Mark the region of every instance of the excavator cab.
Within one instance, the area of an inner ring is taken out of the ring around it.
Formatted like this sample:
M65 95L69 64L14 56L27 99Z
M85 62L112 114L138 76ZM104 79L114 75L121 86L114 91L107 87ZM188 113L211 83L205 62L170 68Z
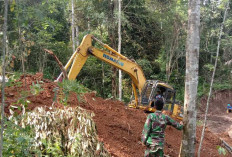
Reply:
M156 80L147 80L142 90L140 98L141 98L138 108L142 109L147 112L155 112L154 102L156 101L155 97L158 92L162 97L163 102L164 100L164 109L166 113L171 113L172 116L179 117L179 119L182 119L181 110L181 106L176 104L175 101L175 96L176 92L175 91L171 86L166 83Z
M162 97L162 101L163 100L165 104L164 109L172 111L172 107L175 101L175 91L171 86L166 83L160 82L162 81L154 80L147 80L142 90L140 98L141 98L139 105L139 108L141 108L148 111L153 112L155 111L154 104L155 100L156 101L155 97L158 92Z

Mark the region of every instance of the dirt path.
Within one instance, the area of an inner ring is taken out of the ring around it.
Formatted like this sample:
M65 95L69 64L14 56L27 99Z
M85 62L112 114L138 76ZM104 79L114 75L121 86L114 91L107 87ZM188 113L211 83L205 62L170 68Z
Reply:
M130 109L126 107L122 102L110 100L105 100L99 97L96 97L94 93L88 93L82 98L86 101L82 102L78 102L76 95L72 93L69 98L69 102L70 106L76 106L78 105L86 109L90 112L95 112L94 120L97 128L99 139L104 142L105 148L115 157L142 157L144 153L145 149L140 142L142 129L147 116L143 111L135 109ZM29 91L32 84L32 82L43 81L42 86L44 90L40 92L38 96L29 96L26 98L32 102L27 106L27 110L32 110L38 106L49 106L52 104L54 96L54 89L56 86L56 84L47 80L42 79L42 75L36 74L38 75L26 75L25 82L23 77L17 82L23 82L21 86L17 85L10 87L6 89L6 98L7 106L5 112L9 114L9 109L11 105L18 105L20 104L15 104L22 94L22 92ZM165 146L165 154L166 154L172 157L177 157L179 152L180 145L182 136L182 132L175 129L171 127L167 127L166 131ZM218 137L207 129L201 155L205 157L219 157L216 147L221 144L221 143ZM201 133L201 128L198 126L197 131L196 148L198 148L199 140ZM58 107L62 107L62 105L58 103L59 104L54 104Z

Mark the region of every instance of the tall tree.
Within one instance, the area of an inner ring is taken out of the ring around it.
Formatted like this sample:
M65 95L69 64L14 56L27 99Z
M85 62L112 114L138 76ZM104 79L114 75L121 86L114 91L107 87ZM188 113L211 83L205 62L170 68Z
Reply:
M2 97L1 110L1 133L0 150L0 156L2 157L3 151L3 138L4 122L4 112L5 98L4 100L5 92L5 62L6 58L5 60L5 55L7 47L7 42L6 44L7 36L7 22L8 6L8 0L3 1L5 2L4 18L3 35L3 47L2 64L2 79L3 77L2 82L2 95L1 93Z
M111 0L113 1L109 1L108 4L110 12L108 15L108 23L109 21L110 25L108 25L108 30L109 38L111 42L110 46L111 45L115 50L116 48L116 37L115 32L116 30L115 15L117 8L117 0ZM117 96L117 84L116 80L117 74L117 69L114 67L112 67L112 97L115 99Z
M72 28L71 27L72 31L72 44L73 52L75 52L75 32L74 19L74 0L71 0L71 9L72 7L71 11L72 9L71 20L71 26Z
M118 0L118 52L121 53L121 0ZM122 74L120 69L119 71L119 99L121 102L122 98Z
M196 102L197 96L198 78L199 56L199 46L200 40L199 36L200 18L200 0L189 0L188 9L188 27L186 49L186 70L185 89L184 110L184 126L182 143L180 156L183 157L193 157L195 153L195 149L196 127Z
M201 149L204 137L204 134L207 122L207 117L209 105L209 103L211 96L212 90L214 79L216 69L219 55L219 51L221 42L221 38L223 30L225 20L227 15L227 11L229 8L229 3L230 1L228 0L225 10L225 11L222 24L221 25L219 37L218 42L217 48L217 52L215 53L217 53L215 62L214 69L212 76L210 87L209 94L208 96L206 108L204 120L204 124L203 126L201 138L198 151L198 157L200 157Z

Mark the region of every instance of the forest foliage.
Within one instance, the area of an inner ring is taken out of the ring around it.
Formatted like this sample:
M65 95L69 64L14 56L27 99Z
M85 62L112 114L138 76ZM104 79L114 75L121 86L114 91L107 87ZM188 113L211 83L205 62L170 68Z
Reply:
M55 80L61 71L53 57L44 52L44 49L51 49L65 66L72 54L72 42L79 43L86 34L92 34L105 43L117 50L118 40L117 28L118 20L118 0L74 0L74 11L75 41L72 41L71 33L71 12L72 4L70 0L10 0L9 3L6 58L6 74L18 73L22 74L39 72L43 73L45 78ZM26 99L28 93L35 95L43 90L38 82L33 83L29 91L19 93L21 97L15 102L22 105L17 108L22 111L23 115L18 115L11 110L11 116L5 120L4 143L3 156L32 156L36 155L65 156L93 156L97 153L101 156L111 156L104 148L103 144L97 140L96 128L92 120L93 115L86 112L80 108L67 108L69 91L78 93L78 99L81 99L80 93L92 90L97 91L98 95L104 98L112 98L112 79L118 79L109 65L93 57L90 57L78 76L76 81L65 81L59 84L63 91L61 103L65 105L63 110L50 108L46 110L39 108L31 112L25 113L25 109L30 102ZM177 101L184 102L184 89L186 57L186 44L188 20L188 0L122 0L122 47L121 51L123 55L137 62L142 68L147 79L161 80L170 84L177 90ZM227 0L203 0L201 6L200 46L198 98L208 93L211 77L214 67L219 33ZM232 89L232 12L230 8L226 20L219 53L219 58L214 83L214 90ZM123 72L123 102L129 102L131 94L130 77ZM0 1L0 38L3 38L4 6L4 1ZM3 47L3 41L0 39L0 47ZM6 86L11 86L11 79ZM232 8L232 2L229 7ZM2 57L2 48L0 53Z
M149 0L122 0L122 54L136 61L142 68L147 79L155 79L164 81L174 86L177 92L177 100L183 101L184 92L185 66L185 50L187 31L187 16L188 0L157 0L153 1ZM16 71L30 73L43 72L45 78L51 79L55 79L61 71L54 59L43 51L44 48L51 49L65 65L72 54L71 21L71 1L65 0L38 0L34 1L24 0L10 0L8 16L8 30L7 72L11 73ZM75 8L75 27L78 27L78 34L77 39L80 43L85 34L92 34L107 44L117 49L118 36L117 31L117 0L93 0L89 1L81 0L74 0ZM220 25L222 21L226 0L219 1L215 0L208 0L201 3L200 53L199 60L199 85L198 94L201 96L207 93L215 59ZM112 96L111 90L112 70L109 65L90 56L77 79L78 81L89 89L97 91L98 95L105 98ZM215 78L214 90L218 90L231 88L232 80L231 64L228 64L232 57L232 13L230 8L226 21L221 45L218 65ZM123 99L125 102L129 101L131 93L130 80L128 74L123 74ZM2 29L3 21L3 1L0 1L0 26Z

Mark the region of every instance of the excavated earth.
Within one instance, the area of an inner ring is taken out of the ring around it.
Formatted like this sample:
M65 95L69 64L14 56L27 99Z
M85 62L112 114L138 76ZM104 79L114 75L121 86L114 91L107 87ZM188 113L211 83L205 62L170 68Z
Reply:
M109 100L105 100L99 97L95 97L95 93L88 93L84 95L82 100L78 102L77 96L72 92L69 97L68 103L73 107L80 106L91 112L95 112L94 120L96 124L97 129L99 138L104 144L106 149L110 152L112 156L117 157L142 157L144 153L145 149L140 142L142 129L147 115L143 111L134 109L127 108L123 103L119 101ZM35 96L30 94L27 95L26 99L30 101L26 109L29 111L39 106L51 106L52 104L62 109L62 105L59 103L53 103L55 95L54 90L57 84L48 80L41 78L44 76L41 74L37 74L35 75L27 75L23 76L18 80L11 87L7 87L5 91L6 99L6 105L5 112L9 115L9 110L12 105L15 106L20 105L16 103L23 94L26 91L30 91L30 87L34 81L34 83L40 82L43 89L39 94ZM182 136L182 132L175 129L171 127L167 127L166 131L165 144L165 154L174 157L178 156ZM208 157L216 157L220 156L216 148L221 142L217 134L212 133L209 129L206 129L205 139L204 139L202 151L201 156ZM197 134L196 143L196 148L198 148L201 131L202 127L197 127L196 136ZM223 124L227 125L228 121L222 121L222 125ZM227 153L226 157L232 155ZM221 110L217 110L219 115ZM225 114L224 110L221 116ZM21 84L18 82L22 82ZM213 115L213 109L212 112Z
M222 139L226 141L231 147L232 145L232 113L228 113L226 112L227 104L231 104L232 106L232 90L224 90L220 91L214 92L210 101L209 106L207 119L207 126L210 131L214 133ZM209 97L203 97L200 102L200 106L198 111L199 113L198 114L199 120L203 120L204 118L204 114L207 102L207 98ZM230 137L229 135L230 133Z

